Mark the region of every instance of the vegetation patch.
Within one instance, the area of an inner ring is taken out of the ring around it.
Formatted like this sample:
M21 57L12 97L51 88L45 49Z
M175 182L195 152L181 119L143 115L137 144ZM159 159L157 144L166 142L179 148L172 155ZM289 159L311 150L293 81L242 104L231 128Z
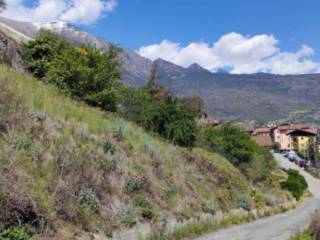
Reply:
M300 175L298 171L290 169L288 172L288 177L287 181L281 183L282 188L283 188L291 192L294 197L298 200L300 199L304 192L308 187L308 185L305 179L302 175Z

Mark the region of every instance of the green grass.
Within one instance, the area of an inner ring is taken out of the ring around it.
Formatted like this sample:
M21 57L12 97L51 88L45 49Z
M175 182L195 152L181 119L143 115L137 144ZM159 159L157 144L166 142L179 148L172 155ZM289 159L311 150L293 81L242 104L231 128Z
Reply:
M0 138L0 170L8 169L16 181L12 183L19 190L16 194L25 194L35 203L39 215L48 220L51 226L60 226L61 231L72 226L88 228L87 230L114 229L123 226L118 218L120 210L109 206L132 205L133 222L147 222L146 218L141 219L141 207L133 206L133 201L139 195L152 204L152 213L156 216L163 215L182 220L197 217L203 214L203 203L211 203L219 210L228 210L236 207L239 197L245 195L250 197L250 185L242 173L221 156L198 148L191 150L175 146L116 115L93 108L62 94L56 89L39 81L28 75L14 71L5 66L0 66L0 113L12 117L18 117L18 123L12 122L9 131ZM89 212L78 203L77 196L79 190L92 190L99 201L103 214ZM130 193L125 190L128 179L143 180L147 185ZM189 231L200 234L216 227L207 223L193 223ZM116 147L113 154L105 154L106 142ZM3 111L1 100L2 95L11 105ZM188 231L180 229L176 236L188 235ZM224 222L224 225L241 221L233 219ZM45 120L38 121L34 119L45 115ZM61 211L64 215L62 222Z
M312 236L312 231L308 229L302 232L303 233L298 233L294 236L291 237L290 240L313 240L314 238Z

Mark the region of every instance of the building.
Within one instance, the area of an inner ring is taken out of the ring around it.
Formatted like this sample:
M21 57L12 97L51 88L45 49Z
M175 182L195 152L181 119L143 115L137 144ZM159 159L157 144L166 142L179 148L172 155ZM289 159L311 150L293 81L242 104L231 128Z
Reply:
M267 148L272 149L273 145L272 136L272 129L267 127L268 128L258 128L253 131L251 135L251 138L256 141L256 143Z
M315 138L317 134L317 131L314 129L296 129L298 130L294 130L288 131L287 135L289 136L290 142L290 149L300 153L306 157L308 158L308 155L310 144L314 144Z
M306 137L303 135L306 135L308 131L309 132L316 132L316 130L309 127L309 126L301 124L292 125L288 124L282 124L277 127L273 129L273 141L278 144L280 150L294 150L297 145L294 146L295 141L297 140L299 136L300 133L302 135L299 137ZM300 138L299 142L302 148L302 138ZM293 139L295 140L294 142Z

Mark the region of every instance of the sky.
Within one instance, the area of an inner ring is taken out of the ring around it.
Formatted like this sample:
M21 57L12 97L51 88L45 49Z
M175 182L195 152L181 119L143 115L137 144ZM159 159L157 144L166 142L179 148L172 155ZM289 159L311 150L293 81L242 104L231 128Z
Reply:
M267 72L279 74L296 74L320 72L320 21L319 14L320 4L319 0L209 0L164 0L160 1L152 0L7 0L8 8L1 14L17 20L30 21L49 21L60 20L70 22L98 36L103 37L126 48L131 48L141 55L151 59L163 58L176 64L186 67L195 62L207 69L213 71L221 68L228 69L234 73L244 73Z

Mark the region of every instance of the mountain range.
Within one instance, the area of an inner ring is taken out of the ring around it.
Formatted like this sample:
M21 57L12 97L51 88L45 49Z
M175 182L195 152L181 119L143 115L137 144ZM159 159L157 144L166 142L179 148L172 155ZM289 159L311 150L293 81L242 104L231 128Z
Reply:
M179 96L192 95L198 95L203 98L206 104L206 110L210 115L226 119L239 121L248 120L254 120L260 123L264 123L270 121L301 121L311 123L320 123L320 74L292 75L277 75L265 73L247 74L229 74L222 69L214 73L203 68L196 63L193 64L187 68L182 67L161 59L153 61L141 56L133 50L123 48L120 55L122 63L121 69L122 73L122 81L126 84L139 87L145 84L148 80L152 68L156 65L157 73L157 82L165 86L171 91ZM30 23L24 22L20 22L0 17L0 29L9 36L17 40L27 41L34 38L38 32L42 29L50 30L64 37L75 44L84 44L95 45L102 50L106 50L110 46L111 42L105 39L97 37L77 27L65 22Z

